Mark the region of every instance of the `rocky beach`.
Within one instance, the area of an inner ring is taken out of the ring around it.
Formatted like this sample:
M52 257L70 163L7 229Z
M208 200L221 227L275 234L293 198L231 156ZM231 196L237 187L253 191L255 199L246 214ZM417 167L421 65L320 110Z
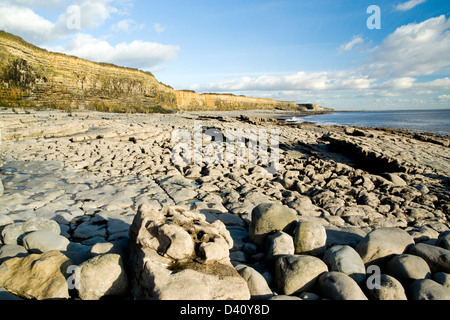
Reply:
M449 138L385 129L374 129L286 123L276 119L292 115L287 111L251 111L181 112L170 114L124 114L89 111L64 112L2 109L0 113L1 135L0 236L0 299L71 299L94 300L109 298L122 299L193 300L321 300L450 300L450 165ZM250 155L240 163L207 156L228 145L233 132L245 132L241 151ZM176 133L193 138L182 145ZM255 149L261 152L255 160L249 157Z

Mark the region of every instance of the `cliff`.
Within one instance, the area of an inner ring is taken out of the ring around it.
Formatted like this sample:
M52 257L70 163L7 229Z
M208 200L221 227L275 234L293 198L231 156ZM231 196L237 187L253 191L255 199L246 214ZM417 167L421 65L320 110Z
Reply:
M304 111L334 111L334 109L330 108L323 107L316 104L298 104L298 106L299 110Z
M57 53L53 53L35 46L14 35L0 31L0 107L21 107L62 109L66 110L81 109L93 109L101 111L122 112L139 112L143 113L165 111L190 110L227 110L250 109L273 109L294 110L298 109L297 103L222 94L199 94L192 91L178 91L167 85L160 83L151 73L129 68L121 67L105 63L97 63L75 57Z

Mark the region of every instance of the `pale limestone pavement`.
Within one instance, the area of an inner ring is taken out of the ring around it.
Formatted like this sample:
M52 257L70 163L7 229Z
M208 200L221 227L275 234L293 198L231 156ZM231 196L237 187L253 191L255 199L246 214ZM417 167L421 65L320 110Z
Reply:
M448 138L430 137L399 132L307 125L284 125L267 118L264 112L213 114L132 115L91 112L63 113L54 111L16 114L4 109L0 114L2 125L2 159L0 196L0 224L2 245L0 249L0 286L8 290L1 293L0 298L62 298L99 299L106 296L145 299L323 299L450 299L450 249ZM221 161L209 164L206 156L217 146L229 147L217 139L218 131L225 140L237 131L247 132L244 150L252 153L251 132L259 134L260 143L276 129L279 137L279 146L268 144L268 155L278 152L277 172L269 172L263 158L242 163ZM179 128L190 134L192 155L201 151L204 157L202 162L175 162L174 153L180 145L172 136ZM371 279L370 265L380 267L381 276ZM45 272L33 270L34 262L38 260ZM194 129L201 126L200 140L196 140ZM367 286L375 278L379 287Z

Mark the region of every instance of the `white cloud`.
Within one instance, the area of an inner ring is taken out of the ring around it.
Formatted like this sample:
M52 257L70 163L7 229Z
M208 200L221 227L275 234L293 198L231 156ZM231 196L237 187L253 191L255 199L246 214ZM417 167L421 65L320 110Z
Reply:
M355 36L354 36L352 40L349 42L340 46L339 51L340 52L350 51L354 48L364 43L364 39L359 35Z
M113 0L97 0L93 1L83 0L74 1L72 6L67 7L62 6L63 11L58 17L56 22L50 21L35 13L31 8L46 3L45 7L54 9L63 3L59 0L53 0L48 2L41 0L36 1L28 0L7 0L0 4L0 29L7 31L20 36L34 44L39 45L50 42L59 40L71 35L80 29L93 28L97 27L104 23L116 9L108 4ZM69 10L67 10L72 7L76 7L79 14L79 29L74 29L68 28L67 22L72 18L74 13Z
M8 5L2 4L0 7L0 29L22 36L36 44L40 44L52 36L54 28L54 24L51 22L36 14L33 10L13 5Z
M109 43L105 40L95 38L88 34L77 34L71 42L65 46L51 47L46 49L56 51L98 62L106 62L128 67L143 69L147 69L164 62L175 59L179 50L178 46L160 44L158 43L136 40L129 43L120 43L114 46Z
M369 74L373 77L391 76L395 78L417 76L430 75L436 72L450 67L450 57L448 53L450 52L450 20L443 15L438 17L432 18L420 23L413 23L399 27L391 34L387 37L379 47L375 48L368 61L368 64L363 68L363 72Z
M450 78L448 77L445 78L437 79L430 82L427 84L431 87L445 89L450 89Z
M299 72L287 75L280 75L245 76L203 84L194 84L191 89L198 91L239 92L245 94L249 91L254 95L300 101L304 101L306 93L315 95L313 101L319 101L321 96L325 95L328 102L333 101L330 94L345 91L345 96L349 99L356 99L359 93L363 94L366 100L368 96L385 98L419 94L426 95L438 95L450 91L450 77L443 77L423 82L423 76L446 72L450 69L450 20L443 15L420 23L413 23L399 27L378 46L367 52L366 64L356 69L337 72ZM364 44L364 40L361 36L355 36L351 41L341 46L340 51L350 51Z
M443 95L438 96L438 99L445 102L450 102L450 95L445 94Z
M167 27L162 25L159 23L155 23L154 25L154 29L157 33L161 33L165 31Z
M374 85L373 88L384 89L405 89L413 87L415 85L416 79L411 77L401 77L403 78L398 78L390 79L380 84Z
M144 24L140 24L140 25L135 21L132 19L126 19L122 20L112 26L112 30L118 32L125 32L129 33L130 31L138 29L140 30L144 28Z
M104 23L113 13L117 11L115 7L108 5L113 0L98 0L92 1L82 0L74 1L73 7L74 5L78 8L80 15L80 23L81 29L92 28L98 27ZM56 25L62 28L66 25L67 19L70 17L71 13L66 10L64 13L59 16L58 22Z
M426 2L428 0L410 0L405 2L404 2L397 5L393 8L397 11L407 11L421 4Z
M2 0L2 3L5 4L14 5L25 6L29 8L33 7L38 8L53 8L58 6L62 4L64 4L65 0Z
M177 46L139 40L112 45L107 40L96 38L85 31L102 25L115 14L119 15L124 13L122 6L129 7L133 4L128 0L74 0L70 2L72 6L66 7L67 3L65 0L0 0L0 29L13 33L36 45L42 46L49 50L60 52L99 62L107 62L123 66L144 69L153 68L159 64L175 59L180 48ZM62 10L55 22L49 21L36 13L33 8L44 2L53 10ZM111 26L113 31L131 32L131 30L141 29L145 26L136 22L132 19L124 19ZM52 46L55 41L63 41L67 44ZM71 29L70 21L76 21Z
M203 85L193 85L190 89L205 91L239 91L262 90L272 91L283 90L310 90L314 91L331 90L360 89L369 88L372 81L364 76L359 76L350 72L332 72L334 73L322 72L309 73L303 72L299 72L294 74L283 76L272 76L264 75L256 78L244 77L228 80L214 82Z
M135 20L129 19L125 19L118 22L118 23L112 26L112 30L115 31L129 32L130 31L131 23Z

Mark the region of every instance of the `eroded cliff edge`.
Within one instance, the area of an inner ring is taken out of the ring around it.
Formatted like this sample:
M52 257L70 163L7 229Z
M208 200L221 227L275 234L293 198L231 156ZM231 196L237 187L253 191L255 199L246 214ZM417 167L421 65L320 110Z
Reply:
M20 107L49 108L69 110L78 109L92 109L100 111L125 112L140 112L144 113L167 110L171 111L182 110L221 110L268 109L295 110L300 107L294 102L286 102L270 99L254 98L224 94L200 94L190 91L179 91L158 81L153 74L135 69L121 67L110 64L93 62L64 54L53 53L35 46L14 35L0 31L0 106L7 107Z

